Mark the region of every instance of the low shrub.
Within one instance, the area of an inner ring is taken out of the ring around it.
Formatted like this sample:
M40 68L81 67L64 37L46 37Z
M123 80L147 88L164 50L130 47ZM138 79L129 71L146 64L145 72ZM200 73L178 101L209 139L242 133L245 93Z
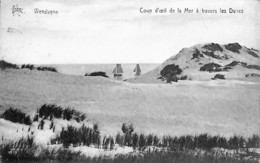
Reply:
M189 78L185 75L183 76L182 76L178 79L181 80L187 80Z
M192 55L192 56L191 60L192 59L198 58L197 59L201 57L204 57L203 54L202 55L198 49L195 49L195 50Z
M202 48L209 50L213 52L218 51L223 52L223 48L218 44L212 43L210 44L204 45Z
M105 72L99 71L97 72L93 72L88 74L87 72L85 75L86 76L101 76L107 78L108 78L108 77Z
M243 47L237 43L232 43L224 46L226 47L225 48L230 51L237 53L241 53L240 52L239 50Z
M1 155L3 160L14 161L22 161L20 160L27 161L33 161L37 160L34 153L38 147L34 142L34 141L33 137L29 137L29 136L26 138L22 138L15 142L10 142L6 144L4 144L2 149L1 151Z
M244 62L234 61L230 63L225 66L225 68L229 68L239 65L246 68L260 70L260 66L258 65L249 65L246 63Z
M0 69L5 70L3 69L10 68L15 69L19 69L19 66L18 65L7 62L4 60L0 60Z
M36 68L38 69L36 70L42 71L46 71L57 72L57 69L55 67L47 66L40 66Z
M130 126L123 123L122 128L122 130L123 134L117 133L116 138L115 136L116 143L120 145L121 146L131 146L135 149L143 149L147 146L156 146L160 147L161 146L165 148L169 148L173 150L179 150L190 149L195 150L193 149L199 148L208 150L214 148L236 149L248 147L246 148L253 148L260 145L259 144L260 140L258 136L254 135L246 140L246 139L241 136L235 136L228 138L220 136L211 136L207 134L203 134L197 135L194 136L190 135L175 137L164 135L161 140L158 136L157 136L153 134L149 134L147 135L143 134L133 133L134 129L133 126L130 133L129 130L127 126Z
M55 104L45 104L41 106L38 112L40 118L47 119L48 119L52 120L53 116L55 118L62 118L68 120L75 119L77 122L84 121L86 117L86 115L82 113L68 107L64 109L62 107L54 105ZM37 118L36 116L35 118Z
M85 145L90 146L90 144L93 144L98 146L98 147L100 146L101 138L100 132L98 128L98 127L93 128L87 127L84 125L83 124L80 128L72 127L74 126L69 126L65 129L66 128L62 128L62 130L60 134L55 138L51 140L52 145L53 144L57 142L60 143L62 143L64 147L68 147L71 144L75 145L73 146L78 146L82 144Z
M260 146L260 137L257 135L252 135L252 136L248 138L247 143L247 147L254 148L259 148Z
M259 57L253 50L249 49L247 50L248 54L249 54L254 57L259 58Z
M221 74L216 74L212 79L212 80L219 79L225 79L225 76Z
M209 52L205 51L204 53L203 51L203 54L216 59L221 59L221 57L217 55L214 54L214 52Z
M157 79L162 79L164 81L165 79L167 83L176 82L180 79L176 76L182 73L182 69L180 69L178 65L172 64L170 65L168 65L163 68L160 73L160 77Z
M243 62L236 61L232 61L232 62L226 65L225 67L233 67L239 65L244 66L242 67L247 67L247 63Z
M27 68L31 70L35 69L35 66L31 64L23 64L21 67L22 69Z
M5 119L13 122L16 123L16 122L28 125L31 125L32 123L29 115L27 115L18 109L15 109L11 107L9 109L4 112L1 116L1 117Z
M200 71L217 72L222 71L222 70L221 66L215 63L209 63L207 64L206 64L200 68Z
M248 73L250 74L247 74L244 76L248 78L249 77L260 77L260 74L254 73Z
M252 69L260 70L260 66L258 65L248 65L247 68Z

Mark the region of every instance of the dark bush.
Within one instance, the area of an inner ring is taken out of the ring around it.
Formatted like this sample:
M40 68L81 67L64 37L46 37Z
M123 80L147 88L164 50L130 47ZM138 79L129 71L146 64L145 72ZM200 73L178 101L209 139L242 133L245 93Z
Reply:
M27 161L36 161L37 159L34 154L37 148L37 146L35 145L33 137L29 137L29 136L26 138L22 138L15 142L10 142L6 144L4 144L4 146L1 152L1 155L3 160L14 161L22 161L20 160Z
M234 61L230 63L225 66L226 67L230 67L230 68L235 66L240 65L243 67L250 68L248 69L253 69L260 70L260 66L258 65L249 65L246 63L244 62Z
M180 69L178 65L172 64L170 65L168 65L163 68L160 73L161 76L157 79L162 79L164 81L165 79L167 83L176 82L180 79L176 76L182 73L182 69Z
M232 43L224 46L226 47L225 48L230 51L237 53L241 53L240 52L239 50L243 47L237 43Z
M3 60L0 60L0 69L4 70L4 69L8 68L19 69L19 67L15 64L10 63Z
M253 50L249 49L247 50L248 54L249 54L254 57L259 58L259 57Z
M248 65L247 68L252 69L260 70L260 66L258 65Z
M158 146L160 142L160 138L158 136L154 135L153 140L153 144L154 146Z
M247 143L247 147L254 148L259 148L260 146L260 139L258 135L252 135L252 136L248 138Z
M89 74L87 73L86 72L85 76L100 76L108 78L108 77L105 72L99 71L97 72L93 72Z
M134 128L132 124L128 125L125 123L122 124L122 129L121 127L123 134L124 132L124 145L128 146L132 146L132 134L134 130Z
M239 139L236 135L234 136L229 138L228 142L230 150L231 149L238 149L239 147Z
M37 66L37 70L42 71L46 71L57 72L57 71L55 67L47 66L39 66L38 68Z
M215 63L209 63L207 64L206 64L200 68L200 71L217 72L222 71L222 70L221 66Z
M233 67L239 65L244 66L242 67L247 67L247 63L244 62L234 61L230 63L225 66L226 67Z
M225 79L224 75L220 74L216 74L212 79L212 80L219 79Z
M143 135L145 134L140 134L139 139L139 149L143 149L147 144L147 136Z
M16 123L16 122L28 125L32 125L30 124L32 123L29 115L27 115L18 109L15 109L11 107L9 109L4 112L1 116L1 117L5 119L13 122Z
M187 80L188 78L186 75L184 76L182 76L178 79L181 80Z
M101 137L99 129L97 127L95 130L89 127L87 127L84 125L83 125L79 128L77 128L72 126L68 126L67 129L65 129L63 128L60 134L56 138L51 140L52 144L53 144L57 141L60 143L62 143L64 147L68 147L71 144L75 145L73 146L78 146L81 144L89 146L92 144L96 145L99 147L100 145L100 141Z
M221 59L221 57L217 55L214 54L214 52L203 52L204 54L210 57L217 59Z
M245 77L260 77L260 74L252 73L248 73L250 74L246 74Z
M210 44L204 45L202 48L209 50L213 52L218 51L223 52L223 48L218 44L212 43Z
M114 147L115 141L114 143L114 138L111 136L107 137L105 135L102 142L104 143L102 143L103 149L108 149L112 150Z
M139 135L136 133L134 133L132 137L132 144L134 149L136 149L139 145Z
M69 120L74 119L78 122L80 121L84 121L86 117L86 115L82 113L68 107L68 108L63 109L62 107L51 104L47 105L48 104L45 104L41 106L39 110L39 117L41 118L48 119L52 120L52 118L61 118L65 119L69 121Z
M22 69L27 68L31 70L35 69L35 66L31 64L23 64L21 67Z
M200 58L198 57L204 57L203 54L201 54L199 50L195 48L195 52L191 55L194 56L190 59Z
M124 135L122 135L118 132L116 136L115 142L121 146L125 145L124 144Z
M147 137L147 146L152 146L153 144L153 140L154 136L151 134L150 133Z

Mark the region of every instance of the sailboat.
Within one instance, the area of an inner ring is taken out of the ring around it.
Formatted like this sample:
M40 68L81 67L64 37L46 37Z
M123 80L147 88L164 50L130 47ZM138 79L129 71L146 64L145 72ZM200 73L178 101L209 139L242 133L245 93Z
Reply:
M139 64L136 64L136 66L133 72L134 72L134 76L136 76L136 77L141 75L141 70Z
M116 64L116 66L113 71L114 77L116 79L121 80L123 75L123 70L121 66L121 64Z

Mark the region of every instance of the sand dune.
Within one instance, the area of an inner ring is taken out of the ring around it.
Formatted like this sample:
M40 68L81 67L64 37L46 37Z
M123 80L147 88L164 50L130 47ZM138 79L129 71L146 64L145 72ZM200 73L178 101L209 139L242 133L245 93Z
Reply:
M247 136L259 132L259 108L260 86L258 80L252 81L233 80L223 81L182 81L175 84L135 84L126 82L122 82L100 77L88 77L64 75L58 73L24 70L16 70L8 69L0 72L0 108L2 112L11 105L21 109L27 113L35 113L36 109L46 103L51 103L63 106L70 106L87 114L88 118L92 121L98 122L105 133L114 134L120 130L122 122L129 122L133 123L137 131L148 133L155 133L159 135L167 134L176 135L201 133L206 132L211 134L230 135L237 134Z

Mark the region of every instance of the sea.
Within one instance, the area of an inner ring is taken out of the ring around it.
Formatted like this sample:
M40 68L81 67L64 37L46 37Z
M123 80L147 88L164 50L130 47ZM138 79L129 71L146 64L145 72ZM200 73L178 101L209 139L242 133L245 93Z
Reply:
M87 73L95 72L100 71L105 72L108 77L113 78L113 71L116 66L116 64L52 64L48 66L52 66L56 68L59 73L70 75L84 76ZM133 72L136 65L137 64L132 63L129 63L125 64L121 64L121 66L123 70L123 79L128 79L134 77L134 72ZM142 63L138 65L140 65L141 73L143 74L148 72L158 67L161 64L153 63Z

